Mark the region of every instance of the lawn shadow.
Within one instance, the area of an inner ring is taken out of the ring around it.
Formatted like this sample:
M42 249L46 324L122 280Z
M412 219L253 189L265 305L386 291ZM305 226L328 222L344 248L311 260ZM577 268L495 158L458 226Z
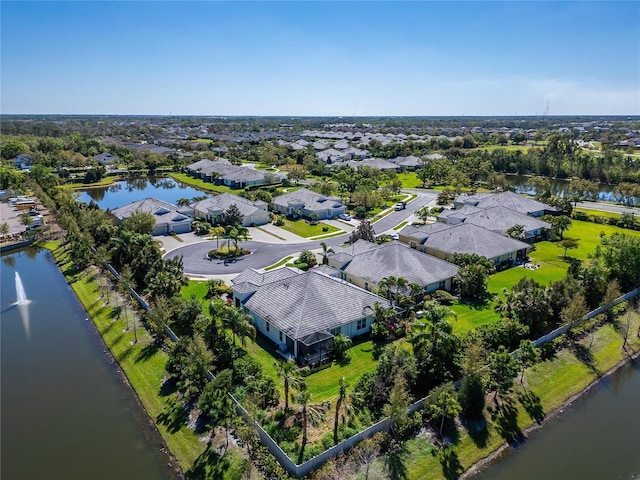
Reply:
M471 420L463 419L462 424L466 431L469 436L477 447L481 449L486 447L489 434L486 419L483 414L482 419L475 420Z
M155 355L158 351L160 347L156 342L152 342L141 349L137 355L134 363L146 362Z
M580 362L584 364L592 370L599 376L600 374L599 370L596 368L592 351L587 347L581 344L573 341L571 347L575 356Z
M405 462L406 458L409 454L409 452L405 442L399 442L390 446L390 447L384 457L384 462L388 470L389 477L388 478L392 480L401 480L407 478L407 468Z
M164 411L157 416L157 420L160 424L165 425L170 433L177 433L183 425L185 425L187 418L187 413L178 400L174 399L170 399L167 403Z
M518 392L517 397L519 401L529 416L539 424L544 420L545 414L543 407L542 407L540 398L533 391L529 391Z
M459 304L474 310L484 310L490 302L494 295L488 295L483 298L476 300L464 300L459 302Z
M159 392L160 396L165 397L171 395L177 391L177 379L173 377L167 377L162 383L160 387Z
M457 480L464 470L459 460L456 450L451 446L446 446L438 451L438 458L442 468L444 476L448 480Z
M227 473L231 471L232 467L230 460L226 455L219 455L213 448L208 448L203 451L189 470L185 472L185 479L189 480L212 479L221 479L226 478Z
M351 358L349 355L345 355L344 357L336 361L337 364L343 367L349 365L351 362Z
M517 414L518 412L513 399L509 397L503 398L502 404L492 412L492 420L496 427L496 431L502 436L509 445L514 446L524 442L525 438L517 422Z

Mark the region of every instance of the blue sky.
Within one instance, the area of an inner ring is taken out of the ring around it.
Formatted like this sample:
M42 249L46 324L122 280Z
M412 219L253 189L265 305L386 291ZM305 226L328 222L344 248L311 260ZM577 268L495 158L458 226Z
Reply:
M334 1L318 2L9 2L1 1L1 39L0 108L2 113L59 113L253 115L497 115L640 114L640 2L420 2Z

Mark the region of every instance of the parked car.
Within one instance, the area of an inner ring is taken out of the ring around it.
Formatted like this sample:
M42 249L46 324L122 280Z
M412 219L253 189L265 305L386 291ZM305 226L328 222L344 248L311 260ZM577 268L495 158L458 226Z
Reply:
M405 209L406 207L406 202L402 201L404 202L398 202L395 206L395 211L400 211Z
M353 218L349 215L345 213L344 214L340 214L338 217L339 219L347 221L351 221L352 219Z
M393 240L398 240L399 238L399 234L397 233L391 233L387 236Z

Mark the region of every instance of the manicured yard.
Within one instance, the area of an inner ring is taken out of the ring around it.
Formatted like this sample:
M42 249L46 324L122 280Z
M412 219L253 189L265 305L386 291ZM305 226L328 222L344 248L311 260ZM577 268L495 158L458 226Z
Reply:
M376 370L377 362L373 357L374 346L372 340L357 344L348 350L349 359L340 361L334 361L331 367L308 376L306 379L309 392L311 393L314 402L320 402L326 400L331 400L338 395L339 390L338 385L338 381L342 376L352 387L362 374Z
M202 281L189 279L187 285L182 286L181 291L181 297L188 299L194 296L199 299L203 305L203 310L205 314L209 315L209 300L205 298L208 288L207 281Z
M578 207L573 211L584 213L591 216L596 216L608 218L620 219L622 215L614 212L603 211L599 210L594 210Z
M272 265L265 268L265 271L269 271L286 264L287 262L293 258L293 256L287 256L278 262Z
M403 188L413 189L418 188L422 188L422 182L417 176L416 172L404 172L402 173L398 173L397 177L402 183Z
M285 218L285 224L280 228L305 238L313 237L314 236L336 232L341 230L331 225L330 225L319 222L315 225L312 225L301 219L294 221ZM324 227L327 231L322 231Z

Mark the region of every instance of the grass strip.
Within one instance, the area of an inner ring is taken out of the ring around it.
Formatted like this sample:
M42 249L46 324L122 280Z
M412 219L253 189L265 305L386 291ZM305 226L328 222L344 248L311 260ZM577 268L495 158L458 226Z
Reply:
M408 224L408 221L404 221L394 227L393 228L394 231L397 231L401 229L406 225Z
M231 449L223 458L213 454L192 430L186 427L181 406L173 396L163 396L160 387L166 374L165 369L167 356L154 342L146 330L138 325L137 333L138 343L133 344L134 335L132 330L124 332L126 322L123 317L118 318L116 305L106 303L100 298L102 290L96 275L86 271L78 272L73 269L67 251L56 242L48 242L44 246L52 251L54 258L73 290L92 320L106 345L137 395L143 407L159 431L169 450L181 467L187 478L198 479L220 478L229 480L240 478L243 470L242 465L245 461L237 449Z
M292 256L287 256L278 262L272 265L267 267L263 270L268 271L269 271L277 268L285 264L294 257Z

